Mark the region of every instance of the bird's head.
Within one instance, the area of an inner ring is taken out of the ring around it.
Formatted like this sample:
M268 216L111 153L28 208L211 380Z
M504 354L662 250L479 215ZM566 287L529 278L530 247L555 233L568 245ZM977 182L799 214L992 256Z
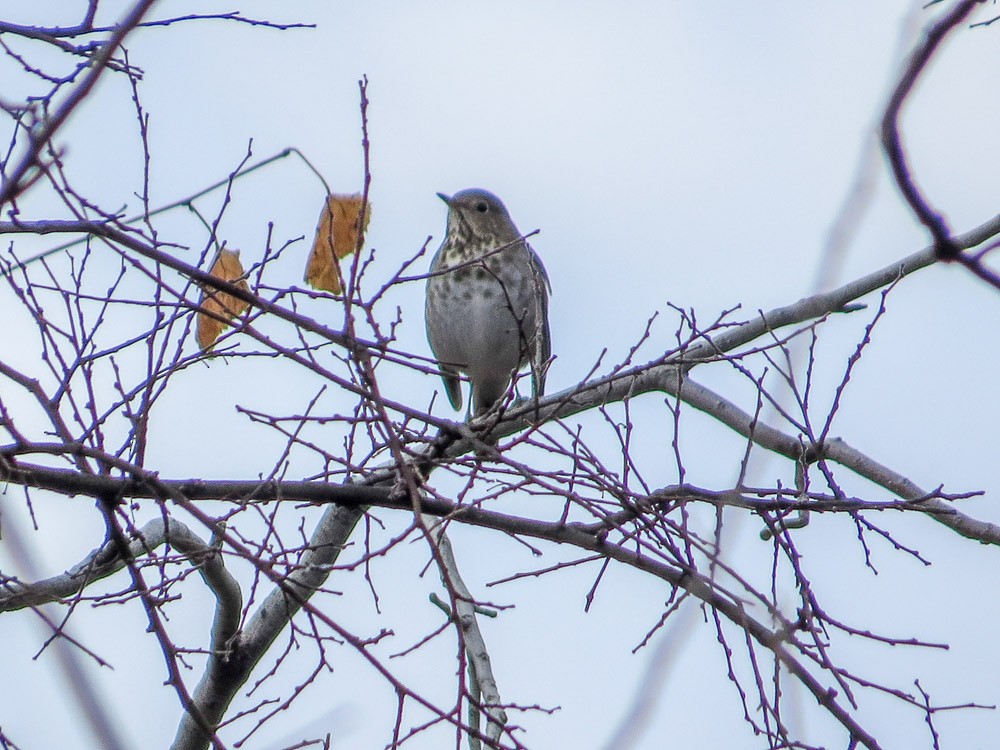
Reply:
M479 239L506 242L514 241L521 236L502 201L491 192L477 188L473 188L460 191L451 196L441 193L437 195L449 206L448 225L448 232L474 236Z

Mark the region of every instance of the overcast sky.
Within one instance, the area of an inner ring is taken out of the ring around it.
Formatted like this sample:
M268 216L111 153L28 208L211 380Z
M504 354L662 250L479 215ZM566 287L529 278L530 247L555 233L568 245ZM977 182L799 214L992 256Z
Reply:
M294 145L308 157L337 192L359 191L362 179L358 78L369 79L373 219L368 237L382 278L425 243L435 249L445 228L445 207L434 194L481 186L498 194L544 261L553 284L551 393L580 381L607 348L606 363L619 361L659 310L646 357L671 347L676 320L667 303L695 310L703 322L738 304L745 316L810 294L832 223L849 193L901 56L931 13L903 0L751 3L637 2L240 2L245 16L316 23L317 29L279 31L221 22L195 22L137 32L127 44L131 60L146 71L139 93L150 120L152 205L169 203L228 175L252 146L254 160ZM927 488L988 491L962 507L975 516L1000 523L996 507L1000 295L958 268L936 266L900 283L845 397L833 433ZM582 612L594 570L486 589L486 582L567 557L550 548L540 563L521 546L475 529L454 529L455 544L467 581L478 596L518 606L485 626L502 696L511 702L561 709L518 716L530 748L600 747L630 702L652 651L630 652L656 620L669 591L630 572L611 570L589 615ZM821 517L797 536L818 590L833 613L893 635L951 643L950 652L895 649L845 641L841 653L849 669L911 690L914 677L941 703L1000 702L997 600L991 589L997 550L965 542L923 517L877 519L933 563L927 567L883 544L874 550L879 576L867 571L849 519ZM966 231L998 213L1000 28L962 30L949 41L903 112L904 137L918 181L957 232ZM149 463L165 476L254 477L278 460L281 441L250 429L233 402L288 414L303 409L318 385L308 378L259 386L267 367L214 363L181 377L171 408L158 415ZM163 746L173 735L180 712L140 609L135 605L76 612L76 634L115 666L95 673L135 748ZM698 625L678 646L649 730L633 747L755 747L711 625ZM330 672L245 745L268 750L331 731L335 748L381 747L391 736L392 693L343 648ZM127 82L109 75L59 136L77 190L106 207L140 211L141 164ZM30 674L35 688L3 692L0 726L25 748L90 748L69 704L42 692L60 680L50 653L32 661L45 636L28 615L0 617L0 674ZM271 221L276 242L312 236L324 189L292 156L238 183L219 234L250 263L260 259ZM383 616L376 617L363 580L333 581L332 613L357 629L397 628L394 652L437 626L441 615L425 598L439 584L434 574L418 577L427 548L412 544L375 566ZM835 282L847 281L921 249L928 238L897 197L878 155L864 187L871 190ZM46 575L63 570L101 542L101 525L88 500L56 498L35 505L42 529L31 537ZM692 415L684 433L689 482L721 490L736 480L743 444L709 419ZM919 714L865 693L859 719L892 749L932 746ZM639 450L653 487L677 481L669 446L669 413L654 395L636 400L634 417L650 437ZM829 399L872 310L834 321L823 330L817 389ZM989 747L1000 733L996 711L967 711L938 717L943 747ZM445 703L453 693L450 641L396 667ZM79 19L83 2L0 2L6 20L67 25ZM192 578L172 626L191 646L205 645L207 595ZM729 559L766 581L770 552L750 520L735 528ZM390 298L403 311L399 346L426 354L420 283ZM0 295L12 360L28 367L38 348L11 294ZM395 381L398 399L426 407L440 381L411 375ZM227 4L162 2L152 15L233 10ZM811 719L805 737L834 748L846 744L839 729ZM732 370L705 368L699 380L724 392L740 387ZM161 232L185 238L196 220L183 212L162 218ZM292 685L314 661L310 650L287 663L279 678ZM52 200L30 194L22 206L26 219L51 216ZM17 99L24 88L3 64L0 97ZM762 465L757 482L789 481L786 466ZM29 528L11 490L4 520ZM293 263L273 284L301 283ZM878 500L886 496L856 481L848 489ZM219 206L217 193L198 203L211 217ZM18 239L18 253L51 246ZM434 411L453 417L440 393ZM812 699L802 695L803 714L813 717ZM390 532L404 522L383 512ZM0 568L11 565L0 542ZM430 736L410 746L432 748Z

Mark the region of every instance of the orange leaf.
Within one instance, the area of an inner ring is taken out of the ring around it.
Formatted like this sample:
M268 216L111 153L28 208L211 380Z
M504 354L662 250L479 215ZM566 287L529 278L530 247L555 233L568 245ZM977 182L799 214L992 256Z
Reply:
M342 279L337 260L353 254L363 243L363 233L367 229L372 207L367 204L363 223L359 220L363 200L361 194L332 194L327 197L320 215L313 247L308 259L304 279L311 287L337 293L342 292Z
M196 337L203 351L209 351L226 325L222 319L229 320L241 314L249 307L248 303L234 296L207 286L203 291L200 306L201 311L198 316ZM243 277L244 271L239 259L239 251L222 249L209 272L212 276L233 283L241 289L249 290L249 286Z

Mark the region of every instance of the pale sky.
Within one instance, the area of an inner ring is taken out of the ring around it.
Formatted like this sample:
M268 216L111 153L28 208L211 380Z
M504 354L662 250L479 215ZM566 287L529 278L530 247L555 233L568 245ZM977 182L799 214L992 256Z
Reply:
M744 317L810 294L819 260L902 56L930 12L904 1L819 3L567 2L257 2L240 3L243 15L318 24L316 29L279 31L214 21L139 31L128 42L129 58L146 72L139 94L150 119L152 205L167 204L224 177L240 163L252 139L254 160L297 146L340 193L360 190L362 174L357 80L368 76L373 216L367 244L378 252L372 274L383 279L426 242L433 252L445 228L445 207L434 194L481 186L499 195L546 265L553 286L551 393L579 382L606 348L605 368L621 359L660 310L645 357L671 347L677 318L666 303L694 309L704 324L738 304ZM999 523L997 453L1000 295L958 267L934 267L906 279L897 288L846 393L833 433L926 488L988 493L961 506L973 516ZM529 748L602 748L630 704L654 647L630 653L657 620L670 591L632 571L610 568L589 614L582 609L596 571L589 568L487 589L486 583L573 556L549 547L539 561L520 545L476 529L451 528L465 580L478 596L515 607L483 625L503 698L559 711L517 715ZM849 670L911 691L916 677L937 703L1000 703L1000 654L993 644L1000 608L988 582L998 551L967 542L925 517L884 514L874 519L933 563L928 567L872 538L873 576L848 517L820 516L795 536L818 594L832 615L889 635L950 643L949 652L896 648L837 637L840 660ZM996 71L1000 69L1000 28L961 30L947 44L903 113L903 131L915 176L958 233L998 213ZM164 477L253 478L272 469L284 442L235 412L234 403L280 414L301 413L320 383L265 362L235 361L191 368L156 417L149 461ZM630 747L763 747L748 730L711 624L693 609L692 630L678 639L649 729ZM176 729L180 710L139 606L80 608L70 622L74 633L115 668L93 671L134 748L167 746ZM272 750L330 731L336 749L381 747L391 738L393 693L346 648L331 647L329 671L243 747ZM127 81L109 75L60 134L76 189L109 209L140 210L141 156ZM51 651L32 661L46 636L29 613L0 616L0 674L5 674L0 727L25 748L93 748L61 691ZM276 244L304 235L268 283L301 284L301 266L324 194L320 182L293 157L238 182L219 234L249 264L261 259L270 221ZM321 600L338 622L366 633L390 626L398 635L379 655L400 651L440 624L440 613L426 598L440 583L425 567L427 547L411 543L373 566L382 614L377 614L361 576L329 580L344 595ZM841 283L921 249L929 239L898 198L879 154L874 162L872 194L843 262ZM29 536L47 576L69 567L102 541L101 521L86 498L47 497L34 503L41 530ZM690 413L683 424L687 481L717 490L733 486L744 443L704 415ZM652 487L676 483L669 411L652 395L635 400L632 415L643 436L636 455ZM860 691L859 720L890 748L932 747L922 716L896 701ZM836 319L821 329L816 394L826 404L879 301L872 296L867 311ZM451 637L391 666L445 705L454 695L454 644ZM936 716L943 747L989 747L1000 733L995 711L961 711ZM772 548L758 539L759 520L733 518L727 560L766 588ZM207 644L209 596L192 576L170 623L178 640L196 648ZM9 291L2 290L7 360L29 369L37 358L37 338ZM77 21L83 3L0 1L6 20L64 25ZM427 354L419 282L390 295L402 313L399 347ZM787 717L809 742L840 748L847 741L802 692L800 718ZM430 376L388 373L384 388L422 408L442 384ZM725 366L698 368L695 378L753 409L746 382ZM308 646L288 660L269 690L302 680L316 660ZM199 238L195 217L176 211L157 224L163 237ZM18 488L4 496L5 521L29 529ZM39 194L23 201L24 218L51 217L52 199ZM760 465L759 484L791 481L784 461ZM846 490L870 499L889 498L842 471ZM24 91L3 63L0 96L14 100ZM317 511L288 509L288 530L314 523ZM291 478L308 476L319 468L312 457L292 461ZM193 5L162 1L152 16L189 12ZM409 520L379 511L387 538ZM59 243L15 239L19 256ZM438 748L442 735L425 735L409 747ZM230 12L230 4L197 3L199 12ZM219 208L216 193L198 204L211 217ZM509 508L530 509L534 499L511 498ZM441 392L434 412L453 418ZM12 565L0 541L0 570ZM177 252L192 261L204 246Z

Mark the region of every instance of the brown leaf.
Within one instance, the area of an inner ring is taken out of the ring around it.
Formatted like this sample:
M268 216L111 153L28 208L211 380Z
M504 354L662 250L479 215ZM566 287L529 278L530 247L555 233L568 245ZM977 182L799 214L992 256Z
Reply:
M337 293L342 292L342 277L336 260L348 256L355 252L363 242L363 237L359 243L359 231L363 234L370 220L371 206L367 204L363 223L359 222L362 204L362 194L332 194L327 197L320 215L313 247L308 259L304 279L311 287Z
M229 320L241 314L249 307L248 303L234 296L206 286L203 291L198 318L196 336L199 344L203 351L208 351L212 347L226 325L220 318ZM239 259L239 251L221 249L209 273L217 278L234 283L240 288L249 291L249 286L243 277L244 271Z

